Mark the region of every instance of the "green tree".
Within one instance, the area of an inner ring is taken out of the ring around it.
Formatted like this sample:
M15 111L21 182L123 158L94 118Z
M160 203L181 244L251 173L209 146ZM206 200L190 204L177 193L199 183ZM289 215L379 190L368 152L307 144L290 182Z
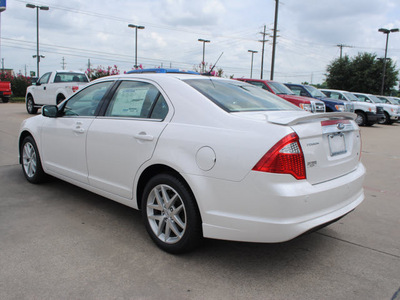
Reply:
M356 56L350 59L347 55L342 58L335 59L327 68L327 77L326 82L329 88L368 93L375 94L380 94L382 80L383 60L377 58L376 54L366 53L360 53ZM391 60L387 58L386 67L386 74L385 79L384 94L389 94L398 79L399 72L396 68L396 64Z

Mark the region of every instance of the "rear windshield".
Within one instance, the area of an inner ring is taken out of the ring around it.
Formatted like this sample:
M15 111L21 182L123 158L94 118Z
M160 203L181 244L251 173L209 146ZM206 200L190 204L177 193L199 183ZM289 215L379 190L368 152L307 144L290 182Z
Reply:
M193 79L183 80L185 82L201 93L227 112L263 111L297 110L301 110L300 108L260 88L241 81L227 80L216 80L209 78L203 79Z
M57 73L55 77L54 82L88 82L88 78L84 75L86 74L78 73L73 73L67 72L69 73Z

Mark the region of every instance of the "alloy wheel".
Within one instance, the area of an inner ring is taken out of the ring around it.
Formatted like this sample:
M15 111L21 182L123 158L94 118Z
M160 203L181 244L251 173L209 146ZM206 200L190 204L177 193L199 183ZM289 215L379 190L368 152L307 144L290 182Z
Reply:
M146 207L147 217L150 226L153 232L157 237L161 241L168 244L173 244L179 242L185 233L187 224L187 218L185 206L179 194L170 186L165 184L161 184L154 187L149 194Z
M31 143L27 142L24 146L22 155L23 161L23 165L25 173L27 176L32 178L35 174L37 170L37 159L36 152L34 147Z

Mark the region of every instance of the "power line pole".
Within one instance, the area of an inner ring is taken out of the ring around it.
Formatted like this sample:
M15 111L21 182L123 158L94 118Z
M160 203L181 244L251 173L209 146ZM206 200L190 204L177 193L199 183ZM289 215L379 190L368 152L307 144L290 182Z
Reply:
M66 58L62 57L62 61L61 66L62 64L62 70L65 70L65 64L66 66L65 59Z
M263 43L262 48L261 65L261 70L260 79L263 79L263 72L264 58L264 54L265 44L268 40L265 39L266 33L266 25L264 25L264 31L259 33L263 35L263 39L258 41Z
M352 47L347 45L341 44L339 44L336 46L340 48L340 60L342 57L342 49L345 47L351 48Z
M278 14L279 0L275 0L275 10L274 27L273 44L272 52L271 69L270 80L273 80L274 74L275 52L276 50L277 28L278 18Z

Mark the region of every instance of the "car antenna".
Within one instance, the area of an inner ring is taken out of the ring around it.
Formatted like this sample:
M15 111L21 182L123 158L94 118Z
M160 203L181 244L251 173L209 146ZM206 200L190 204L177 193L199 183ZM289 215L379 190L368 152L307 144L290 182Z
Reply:
M210 72L204 73L201 75L207 76L211 76L211 73L220 59L221 57L224 53L225 52L222 52L219 57L215 63L209 71Z

